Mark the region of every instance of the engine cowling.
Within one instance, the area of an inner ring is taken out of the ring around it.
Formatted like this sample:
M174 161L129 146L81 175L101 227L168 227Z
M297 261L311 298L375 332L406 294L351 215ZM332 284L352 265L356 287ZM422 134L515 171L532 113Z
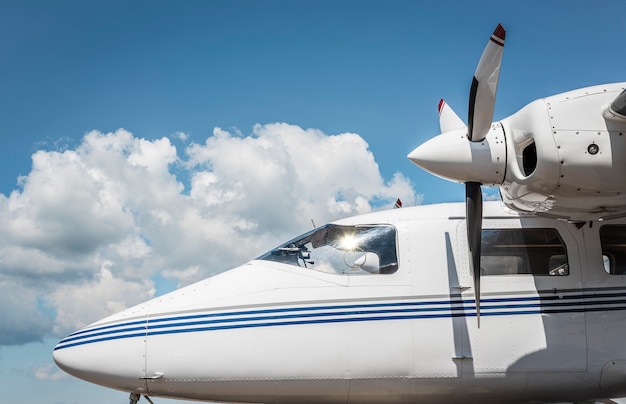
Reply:
M472 181L491 186L499 186L503 202L511 209L575 221L595 220L626 215L626 91L626 83L617 83L579 89L534 101L513 115L495 124L482 142L469 142L463 139L467 129L442 134L426 142L408 155L409 159L431 173L453 181L464 182Z
M537 100L501 122L507 139L507 168L504 180L500 187L503 202L512 209L572 220L593 220L626 214L626 124L616 119L608 119L604 112L623 91L626 83L621 83L580 89Z

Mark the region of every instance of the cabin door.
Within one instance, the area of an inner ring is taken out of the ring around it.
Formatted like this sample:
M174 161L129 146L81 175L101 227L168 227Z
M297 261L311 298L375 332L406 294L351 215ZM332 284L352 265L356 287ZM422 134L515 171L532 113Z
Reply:
M462 292L466 316L464 317L468 341L463 342L463 375L501 373L513 376L517 373L538 372L565 372L586 370L586 332L578 235L572 232L568 223L529 218L525 218L523 222L519 219L485 219L483 223L481 265L480 324L476 315L476 307L474 301L473 279L469 269L465 227L465 220L460 222L457 229L460 262L459 269L460 284L466 288Z

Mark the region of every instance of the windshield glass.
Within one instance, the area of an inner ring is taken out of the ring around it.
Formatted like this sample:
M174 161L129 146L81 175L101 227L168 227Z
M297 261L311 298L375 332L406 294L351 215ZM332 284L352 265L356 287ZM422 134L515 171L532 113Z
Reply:
M338 274L388 274L393 273L398 269L396 246L396 231L394 227L387 225L345 226L329 224L309 232L270 251L257 259L279 262L319 271Z

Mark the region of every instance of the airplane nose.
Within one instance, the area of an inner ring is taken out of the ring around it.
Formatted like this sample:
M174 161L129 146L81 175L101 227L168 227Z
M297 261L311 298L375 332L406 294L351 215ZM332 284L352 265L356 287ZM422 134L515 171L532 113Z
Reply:
M64 371L78 378L97 384L115 389L143 394L146 392L145 373L146 333L145 320L119 321L103 325L99 323L76 332L68 336L59 342L54 349L53 356L55 363Z

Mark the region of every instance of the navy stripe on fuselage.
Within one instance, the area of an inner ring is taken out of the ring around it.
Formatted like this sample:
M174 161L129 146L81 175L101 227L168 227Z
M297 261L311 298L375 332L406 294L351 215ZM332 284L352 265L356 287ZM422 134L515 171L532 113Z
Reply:
M69 335L56 346L55 350L76 346L120 339L180 333L199 332L246 328L349 322L427 319L428 318L475 317L475 299L457 299L448 300L331 305L322 305L299 307L286 307L239 311L172 316L141 320L136 320L82 330ZM601 293L599 289L592 293L580 293L579 289L575 294L554 293L540 296L481 299L481 315L490 316L569 313L626 310L626 293Z

